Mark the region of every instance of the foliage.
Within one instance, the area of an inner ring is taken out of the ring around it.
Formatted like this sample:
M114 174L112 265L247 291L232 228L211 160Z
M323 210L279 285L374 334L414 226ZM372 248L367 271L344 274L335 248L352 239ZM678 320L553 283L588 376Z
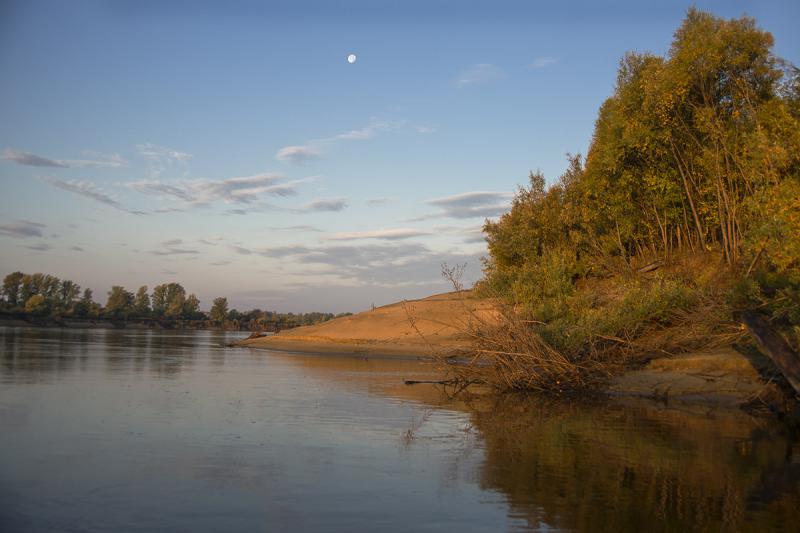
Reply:
M800 330L800 81L797 69L772 54L773 36L757 27L753 18L724 19L691 8L665 56L631 53L622 58L613 95L601 105L587 157L569 156L568 170L549 188L541 174L530 174L529 185L517 192L510 212L484 225L490 254L479 290L505 301L514 314L507 322L524 328L540 342L575 364L606 349L597 339L618 338L631 348L658 327L679 326L693 309L712 309L717 333L727 332L735 309L758 306L791 336ZM717 275L701 280L699 272L668 270L694 256ZM654 279L644 279L639 272L651 270L647 265L664 266Z

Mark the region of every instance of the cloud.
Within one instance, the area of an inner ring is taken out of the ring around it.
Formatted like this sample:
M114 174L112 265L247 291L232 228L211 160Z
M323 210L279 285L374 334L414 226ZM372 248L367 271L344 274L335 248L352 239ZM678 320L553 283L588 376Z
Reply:
M292 146L287 146L280 149L275 156L276 160L298 164L302 164L321 159L321 154L319 150L309 146L297 145Z
M556 58L545 56L541 56L534 59L528 66L529 68L536 69L544 68L548 66L552 65L558 62L558 59Z
M92 182L76 180L65 181L48 177L41 178L47 183L53 186L72 193L77 194L122 211L138 215L147 214L141 211L130 210L118 202L116 198L106 193Z
M435 133L436 129L430 126L420 126L416 128L417 133L422 134L430 134Z
M83 252L85 251L82 247L78 246L72 246L71 245L70 250L78 252Z
M44 236L42 231L46 226L43 224L26 220L18 220L16 223L0 225L0 235L9 236L19 238L40 237Z
M456 85L462 87L487 83L500 80L505 77L504 71L499 67L495 65L484 63L475 64L461 71L456 80Z
M328 137L310 140L302 145L291 145L283 147L276 153L275 158L281 161L298 164L321 159L323 152L323 147L342 141L359 141L371 139L380 133L394 131L406 125L406 120L389 121L372 118L367 126L338 134Z
M481 191L472 191L436 199L427 200L425 203L441 208L441 213L424 216L417 220L439 217L446 217L462 219L477 217L485 218L498 216L509 210L513 193Z
M407 228L398 228L396 229L379 230L356 232L341 232L328 237L329 240L337 240L342 241L366 239L399 240L429 235L433 234L429 231Z
M165 182L158 180L143 180L127 183L127 187L144 194L177 199L193 206L204 206L219 201L226 203L249 204L255 202L260 196L265 194L282 197L293 196L297 194L296 186L315 179L311 177L285 182L280 181L284 179L282 175L273 173L262 173L256 175L215 180L202 179Z
M21 165L43 167L67 168L67 165L62 162L12 148L7 148L0 154L0 158L14 162Z
M305 205L303 209L310 212L338 212L344 210L348 205L346 199L340 198L333 198L329 199L317 199Z
M217 261L219 262L214 262L210 263L210 266L224 266L230 264L230 261Z
M282 264L292 263L315 268L306 275L317 278L317 285L325 287L332 283L354 286L404 286L427 285L441 283L441 265L444 261L450 264L462 263L479 264L479 254L468 254L452 251L433 251L423 244L410 242L394 242L390 243L348 244L319 246L293 245L269 248L252 249L241 246L232 247L239 254L280 260ZM303 270L292 266L292 271L295 275Z
M178 247L183 244L183 240L178 238L164 241L161 244L162 248L158 250L154 250L149 253L160 256L179 255L195 255L201 253L197 250Z
M148 160L150 164L149 169L152 176L157 177L167 170L177 165L185 167L190 159L194 156L189 153L161 146L149 142L136 145L137 150L141 156Z
M95 152L83 152L86 155L95 157L91 159L57 160L11 148L7 148L0 154L0 158L11 161L21 165L40 167L67 168L116 168L128 166L128 162L118 154L103 154Z
M371 207L373 207L388 204L391 200L391 198L386 197L382 197L380 198L376 198L368 199L366 200L366 204Z
M42 243L38 244L32 245L25 247L31 250L39 252L43 252L48 251L52 249L52 246L46 243Z
M324 232L320 229L309 225L295 225L291 226L275 227L271 227L268 229L275 231L287 231L310 232Z

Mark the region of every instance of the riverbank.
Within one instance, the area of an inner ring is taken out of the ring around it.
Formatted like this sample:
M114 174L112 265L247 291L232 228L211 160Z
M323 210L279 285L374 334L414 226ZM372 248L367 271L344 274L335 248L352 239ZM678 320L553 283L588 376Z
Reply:
M487 317L493 312L491 302L477 298L467 291L460 293L445 293L418 300L397 303L316 325L297 328L269 336L239 341L236 346L294 352L339 355L349 354L370 357L428 358L433 355L455 356L469 353L470 345L467 324L473 312ZM729 345L707 350L702 350L671 356L655 356L643 365L613 378L606 391L612 395L653 398L664 401L673 400L731 406L742 406L757 403L769 404L780 401L781 393L775 383L781 379L779 373L768 359L750 347Z

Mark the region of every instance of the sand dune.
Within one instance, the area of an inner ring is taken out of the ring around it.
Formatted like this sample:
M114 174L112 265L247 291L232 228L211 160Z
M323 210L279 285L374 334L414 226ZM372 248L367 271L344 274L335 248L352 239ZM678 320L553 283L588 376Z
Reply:
M239 345L245 346L312 353L349 353L390 356L429 356L433 348L441 353L456 354L466 350L469 345L468 337L462 332L473 311L484 316L491 312L491 304L488 300L476 298L468 290L435 295L422 299L396 303L360 313L311 326L306 326L284 331L272 336L242 341ZM412 325L410 317L414 319L416 330Z

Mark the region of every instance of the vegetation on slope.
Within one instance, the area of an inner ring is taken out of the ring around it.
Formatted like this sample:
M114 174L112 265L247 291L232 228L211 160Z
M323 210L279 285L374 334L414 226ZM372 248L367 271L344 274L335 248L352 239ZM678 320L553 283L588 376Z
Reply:
M800 77L798 69L772 54L773 38L750 18L724 20L691 8L665 57L630 52L622 59L613 95L601 106L587 157L570 156L567 171L549 188L540 173L530 175L530 186L518 190L510 212L485 226L490 254L479 290L502 301L500 326L480 322L477 347L480 365L468 365L461 373L475 373L500 388L568 389L594 386L631 358L656 351L672 352L735 339L740 329L733 317L738 310L756 309L767 316L797 350L800 343Z

